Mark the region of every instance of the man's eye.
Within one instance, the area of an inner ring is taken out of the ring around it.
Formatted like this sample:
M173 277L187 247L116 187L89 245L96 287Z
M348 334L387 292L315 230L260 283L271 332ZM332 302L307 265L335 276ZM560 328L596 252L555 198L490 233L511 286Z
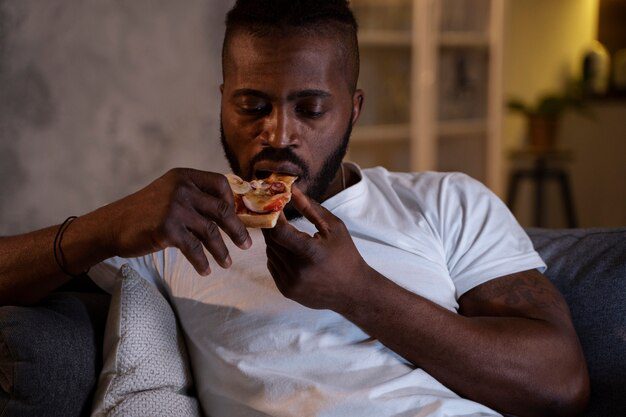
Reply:
M297 113L305 117L313 119L316 119L324 115L324 111L317 109L311 109L307 108L297 107L296 110Z
M255 105L244 105L240 106L240 109L242 113L250 115L256 115L263 114L267 112L268 112L269 106L264 104L259 104Z

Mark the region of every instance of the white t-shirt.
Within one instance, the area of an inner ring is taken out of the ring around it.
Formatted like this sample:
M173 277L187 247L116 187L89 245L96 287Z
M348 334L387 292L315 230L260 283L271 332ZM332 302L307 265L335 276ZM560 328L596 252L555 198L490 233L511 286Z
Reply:
M206 413L213 417L246 417L269 416L294 417L479 416L500 415L491 409L460 397L421 369L415 367L334 311L310 309L284 297L278 290L267 269L264 239L260 231L250 229L253 247L243 252L225 237L234 264L227 271L212 263L213 273L207 277L200 277L177 249L169 249L141 258L129 260L114 258L92 269L94 279L104 286L120 265L127 262L169 296L185 333L199 398ZM546 267L525 233L503 203L479 182L459 173L391 173L382 168L360 170L361 181L322 203L345 223L360 253L370 266L395 283L456 313L458 298L468 290L491 279L521 271ZM291 223L301 230L314 234L314 226L304 218Z

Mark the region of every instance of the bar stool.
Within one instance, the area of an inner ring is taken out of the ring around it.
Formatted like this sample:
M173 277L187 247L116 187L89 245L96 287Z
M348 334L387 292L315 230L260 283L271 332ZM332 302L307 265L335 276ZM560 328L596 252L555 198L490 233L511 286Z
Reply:
M520 181L527 179L534 183L534 200L533 219L535 227L545 227L544 210L544 195L545 185L551 180L555 180L559 187L564 208L568 228L574 228L578 226L571 190L569 175L567 171L561 167L553 166L557 162L566 162L571 160L571 152L567 150L539 150L528 148L509 151L509 158L517 164L528 160L531 164L531 168L513 168L510 175L507 196L507 204L510 210L514 212Z

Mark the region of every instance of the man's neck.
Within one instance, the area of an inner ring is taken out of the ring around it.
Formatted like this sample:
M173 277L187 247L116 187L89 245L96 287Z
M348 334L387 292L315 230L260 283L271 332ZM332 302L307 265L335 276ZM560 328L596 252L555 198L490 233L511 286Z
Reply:
M351 168L350 165L342 162L343 169L340 167L337 171L326 192L320 202L323 202L344 190L344 189L349 187L358 181L355 174Z

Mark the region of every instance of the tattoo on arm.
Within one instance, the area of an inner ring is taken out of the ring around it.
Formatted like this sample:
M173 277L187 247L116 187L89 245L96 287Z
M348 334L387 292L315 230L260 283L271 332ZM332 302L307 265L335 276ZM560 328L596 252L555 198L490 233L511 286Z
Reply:
M536 270L530 270L495 279L485 283L471 290L459 299L460 313L469 316L489 315L502 316L521 316L533 318L567 317L569 320L569 312L566 302L560 293L548 279Z

